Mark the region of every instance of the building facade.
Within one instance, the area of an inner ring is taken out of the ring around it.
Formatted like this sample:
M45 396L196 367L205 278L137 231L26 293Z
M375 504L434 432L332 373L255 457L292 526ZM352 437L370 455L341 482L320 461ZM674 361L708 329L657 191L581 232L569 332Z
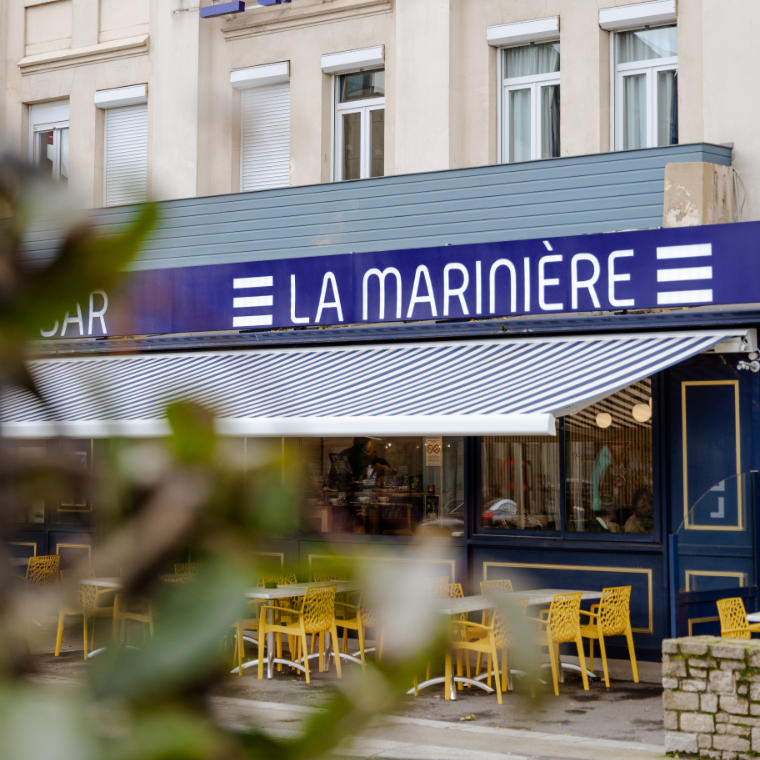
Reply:
M632 584L634 623L642 652L656 657L660 638L675 632L680 598L756 584L758 555L754 513L758 384L752 366L760 291L754 282L760 146L745 82L759 9L741 0L541 0L292 0L217 16L184 0L15 0L0 11L6 54L0 75L2 139L68 186L103 226L125 221L131 202L162 200L162 224L128 275L123 293L96 292L43 332L38 377L57 402L64 427L86 462L104 434L160 435L161 415L137 421L128 404L109 420L45 378L65 361L73 388L92 371L120 386L128 372L146 399L160 399L166 376L181 377L196 397L222 408L225 431L247 449L259 435L287 437L306 464L308 532L278 549L283 558L318 561L329 541L357 553L369 541L402 547L421 531L451 539L445 571L462 578L513 577L551 587ZM74 499L23 519L22 535L47 547L87 541L88 512ZM39 441L52 432L22 398L4 417L6 434ZM225 376L259 395L256 409L237 402ZM695 607L684 618L690 628L715 622ZM45 257L52 242L41 234L30 245L30 255ZM119 322L112 305L121 299L129 305L130 321ZM135 354L129 367L106 354Z

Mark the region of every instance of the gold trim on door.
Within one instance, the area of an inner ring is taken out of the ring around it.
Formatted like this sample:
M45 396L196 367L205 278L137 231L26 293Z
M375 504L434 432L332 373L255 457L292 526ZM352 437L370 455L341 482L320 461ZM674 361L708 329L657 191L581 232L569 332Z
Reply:
M740 571L719 571L697 570L685 570L685 591L689 591L696 590L691 588L691 579L699 576L708 577L730 577L737 578L741 587L747 585L747 573Z
M744 508L742 494L739 481L741 474L740 410L739 405L739 385L738 380L717 380L715 381L682 381L681 386L682 447L682 459L684 529L693 530L701 530L739 532L744 530L743 512ZM735 455L737 482L737 524L717 526L691 523L689 519L689 503L687 475L688 469L687 434L686 388L694 386L734 386L735 444Z
M13 546L25 546L32 547L32 556L37 556L37 542L10 541L6 545Z
M260 551L256 551L252 553L256 556L269 557L274 557L279 558L281 567L284 567L285 560L285 556L283 552L272 552Z
M719 620L718 616L710 616L706 617L697 617L688 619L688 636L693 636L693 625L695 624L711 622L718 622Z
M483 580L487 579L489 567L507 567L533 569L566 570L582 570L596 572L613 572L629 574L633 573L645 575L647 579L648 607L648 628L632 628L633 632L653 634L653 571L648 568L633 568L610 566L576 565L508 562L484 561L482 565L483 571Z
M425 559L419 559L396 556L384 556L382 557L372 557L370 562L404 562L414 564L423 564L436 565L443 564L448 566L450 580L454 581L455 576L455 571L456 559L443 559L439 560ZM317 554L308 554L308 561L309 569L312 570L312 563L314 559L327 559L333 561L337 558L333 555ZM365 556L357 555L341 555L336 559L343 559L357 561L367 561Z

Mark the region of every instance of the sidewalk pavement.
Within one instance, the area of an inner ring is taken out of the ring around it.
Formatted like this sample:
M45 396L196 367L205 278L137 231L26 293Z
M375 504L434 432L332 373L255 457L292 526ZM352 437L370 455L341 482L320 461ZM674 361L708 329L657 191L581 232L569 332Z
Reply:
M552 693L536 701L516 693L505 694L501 707L494 696L475 688L458 691L456 702L444 700L442 686L422 690L418 697L408 697L393 714L377 718L355 738L343 744L335 755L342 760L372 758L387 760L557 760L651 760L664 758L663 712L658 664L640 663L643 677L651 682L636 684L622 678L630 676L630 664L624 662L613 665L611 689L606 689L599 679L592 680L590 692L583 692L579 678L570 673L556 698ZM234 728L254 724L283 737L297 734L301 722L314 713L337 685L333 671L312 674L312 684L307 687L301 678L283 671L259 682L252 668L241 677L231 676L223 682L214 697L212 707L220 723ZM40 681L65 685L79 682L87 666L76 647L79 643L66 637L61 658L40 653ZM344 678L358 676L358 666L344 664Z
M459 760L605 760L621 758L633 760L662 760L665 748L660 744L592 738L565 733L555 733L546 731L504 728L467 722L454 722L396 715L388 715L377 719L358 736L344 743L335 754L341 758L382 758L386 760L443 760L450 757ZM221 722L231 727L250 725L252 715L256 715L256 724L266 726L277 735L283 737L296 735L298 723L319 709L313 707L228 697L215 697L214 706Z

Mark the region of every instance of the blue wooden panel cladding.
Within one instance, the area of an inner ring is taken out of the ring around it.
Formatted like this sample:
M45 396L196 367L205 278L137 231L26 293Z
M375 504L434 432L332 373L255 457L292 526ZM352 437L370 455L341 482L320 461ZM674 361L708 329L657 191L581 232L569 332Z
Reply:
M149 269L410 248L523 239L660 227L662 220L665 164L673 162L708 162L731 165L731 149L702 143L658 148L434 172L161 202L162 222L133 266L139 269ZM130 206L93 211L94 221L108 230L119 226L131 216ZM51 231L39 230L30 236L28 250L31 258L45 258L54 246Z
M635 637L637 655L644 659L659 659L661 655L659 644L661 639L667 635L668 616L663 591L665 581L663 556L659 545L653 545L651 551L626 551L622 546L608 543L590 550L579 551L566 545L564 549L538 551L530 547L473 547L472 566L475 583L481 578L509 578L517 590L544 587L548 588L601 591L603 587L631 585L631 621ZM608 645L608 652L616 652L619 645L626 646L623 639L617 640L613 638Z
M760 600L758 586L745 586L743 587L725 587L721 589L686 592L679 592L676 597L676 627L672 634L677 637L703 635L719 635L720 631L719 618L717 612L716 602L719 598L738 596L742 598L747 612L757 611Z

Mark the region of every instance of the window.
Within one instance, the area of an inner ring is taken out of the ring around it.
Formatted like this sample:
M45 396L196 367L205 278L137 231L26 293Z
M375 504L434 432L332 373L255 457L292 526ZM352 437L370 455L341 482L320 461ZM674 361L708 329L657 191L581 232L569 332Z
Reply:
M647 378L565 419L566 470L565 485L565 505L567 529L574 532L599 532L641 534L653 534L653 500L651 397L651 382Z
M556 157L560 155L560 48L558 42L545 43L506 48L502 52L502 108L503 122L501 154L504 162L514 162Z
M147 193L147 106L145 104L106 109L105 124L104 168L104 204L108 206L140 202L145 200Z
M481 524L483 528L557 531L560 527L560 504L559 447L555 437L541 436L502 436L483 438L482 475L482 501Z
M480 529L487 531L497 529L610 534L619 533L652 535L654 531L651 402L651 381L647 379L630 386L577 413L563 418L558 437L512 436L484 438L482 444L482 479Z
M230 82L233 88L241 90L240 157L240 189L246 191L289 186L290 180L290 68L288 60L233 70L230 75Z
M61 101L56 103L34 105L30 107L31 155L33 162L37 165L49 176L53 179L68 183L69 173L69 101Z
M247 89L242 92L241 103L241 191L256 190L289 186L290 179L290 89L289 82Z
M104 133L104 205L109 206L143 202L147 196L148 128L147 86L143 84L105 90L95 91L95 106L105 110Z
M615 113L616 145L623 150L669 145L678 143L677 82L677 27L672 26L618 32L615 36Z
M335 78L336 95L335 116L335 180L345 180L384 176L384 69L371 71L342 74Z
M312 531L324 533L353 533L393 535L431 534L464 535L464 486L463 479L464 439L455 437L359 437L355 438L322 438L286 439L287 445L296 449L295 457L305 465L306 524Z

